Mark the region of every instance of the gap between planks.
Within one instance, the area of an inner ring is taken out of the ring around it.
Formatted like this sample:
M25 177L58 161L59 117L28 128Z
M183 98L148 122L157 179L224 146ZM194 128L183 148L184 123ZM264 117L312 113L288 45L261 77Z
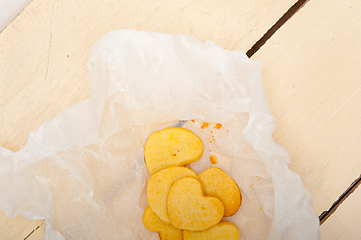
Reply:
M337 209L346 199L348 197L354 192L361 183L361 174L360 177L359 177L355 180L353 182L347 189L332 205L329 210L325 211L323 211L319 217L320 223L321 226Z
M249 58L254 54L265 44L267 40L271 38L274 33L281 27L296 13L310 0L298 0L294 5L290 7L288 11L267 31L247 52L246 54Z
M36 231L44 224L45 224L45 220L43 220L43 222L29 233L23 240L26 240Z

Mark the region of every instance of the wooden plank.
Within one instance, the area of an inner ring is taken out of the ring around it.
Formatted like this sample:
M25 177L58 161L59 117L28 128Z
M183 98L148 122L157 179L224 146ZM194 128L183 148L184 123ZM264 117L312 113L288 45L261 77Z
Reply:
M248 50L282 15L297 0L255 0L251 1L243 0L204 0L196 1L188 0L182 1L170 0L124 0L120 1L102 0L98 1L44 0L33 0L0 34L0 145L14 151L21 149L25 144L29 131L35 130L47 119L55 117L60 111L73 104L89 97L87 67L88 56L92 44L99 40L106 32L124 28L167 33L182 33L192 35L203 41L209 39L230 50ZM26 230L30 233L36 224L27 227L27 219L16 217L17 225L1 222L0 227L3 232ZM27 239L40 239L44 228L44 224ZM0 211L0 218L5 215Z
M360 218L361 213L361 209L359 205L361 197L361 188L357 188L354 193L349 196L339 207L335 213L329 217L321 227L321 235L322 239L333 240L345 239L350 240L357 240L361 239Z
M0 240L4 240L25 239L29 234L31 232L34 230L43 223L44 223L44 220L37 220L31 221L26 218L20 216L9 219L7 219L6 215L0 210ZM29 236L28 240L32 239L35 240L36 238L30 238ZM41 234L41 238L37 238L38 239L42 239L42 235Z
M7 0L0 0L0 33L11 21L11 20L15 18L26 6L31 0L15 0L11 1Z
M347 188L360 174L361 163L360 159L361 153L361 44L361 2L357 0L340 1L336 0L314 0L309 2L282 27L276 33L252 58L266 62L261 71L272 113L277 120L277 126L273 135L276 142L283 146L289 152L292 162L289 167L300 175L306 187L314 198L314 208L318 215L328 209ZM355 211L361 212L360 205L354 205ZM359 231L354 224L354 230Z

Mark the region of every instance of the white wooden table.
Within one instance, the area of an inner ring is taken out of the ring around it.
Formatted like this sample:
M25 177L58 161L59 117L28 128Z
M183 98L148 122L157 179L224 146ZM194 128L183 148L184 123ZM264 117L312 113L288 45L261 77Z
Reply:
M189 34L203 41L209 39L229 50L249 50L296 1L292 0L245 0L181 1L121 0L117 1L103 0L95 1L47 0L33 0L0 34L0 145L17 152L25 145L29 131L35 130L47 119L53 118L63 109L90 96L88 85L87 64L90 47L108 31L125 28L168 33L180 33ZM273 135L276 142L285 147L290 154L292 162L289 167L300 176L314 199L314 209L318 215L327 210L360 174L361 138L361 27L361 1L313 0L307 3L250 58L266 62L261 71L272 113L277 120L277 127ZM356 189L326 221L321 227L322 239L361 239L361 232L358 216L361 212L358 202L361 193L361 189ZM0 239L42 239L45 223L41 220L31 221L19 216L9 220L0 212Z

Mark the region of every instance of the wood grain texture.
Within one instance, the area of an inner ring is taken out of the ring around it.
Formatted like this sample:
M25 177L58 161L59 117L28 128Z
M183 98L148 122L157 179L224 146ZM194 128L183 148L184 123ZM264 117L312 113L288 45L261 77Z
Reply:
M357 188L354 193L349 196L339 207L335 213L329 217L321 227L321 235L322 239L327 240L339 240L343 239L352 240L357 240L361 239L360 221L361 209L359 205L361 197L361 188Z
M0 239L3 240L7 240L24 239L34 230L43 223L44 223L44 220L37 220L31 221L26 218L20 216L9 219L7 219L6 215L0 210ZM42 239L42 238L43 233L39 238L32 238L28 237L27 240L34 239L32 240L38 239ZM39 232L41 233L41 229Z
M359 176L361 167L361 59L361 14L361 2L357 0L338 1L334 0L315 0L309 2L294 16L254 55L253 59L260 60L265 62L262 72L263 79L272 113L277 120L277 126L273 135L276 142L281 145L289 152L292 161L290 168L300 175L306 187L314 198L314 209L319 214L330 207L355 179ZM356 210L361 211L360 206L354 206ZM361 231L354 225L356 231Z
M166 33L178 33L189 34L203 41L210 39L225 48L232 50L248 50L297 0L255 0L251 1L243 0L202 0L196 1L188 0L182 1L170 0L123 0L115 1L111 0L87 1L78 0L74 1L68 0L33 0L0 34L0 145L13 151L17 151L25 145L29 132L35 130L47 119L53 118L62 110L71 105L90 97L88 86L87 62L91 46L109 31L125 28ZM17 217L9 221L0 221L1 233L7 233L23 231L28 234L38 227L27 239L42 239L45 224L37 221L33 222L21 217ZM9 235L11 239L22 239L23 235ZM5 218L4 213L0 211L0 219Z
M92 45L109 31L125 28L166 33L179 33L190 34L203 41L209 39L228 49L247 51L267 30L296 0L289 0L278 1L274 0L237 1L233 0L199 1L185 0L187 1L147 0L123 1L103 0L99 1L33 0L25 9L0 35L0 97L0 133L0 144L6 148L16 151L24 146L29 132L35 130L47 119L55 117L61 110L73 104L89 97L87 67L88 56Z

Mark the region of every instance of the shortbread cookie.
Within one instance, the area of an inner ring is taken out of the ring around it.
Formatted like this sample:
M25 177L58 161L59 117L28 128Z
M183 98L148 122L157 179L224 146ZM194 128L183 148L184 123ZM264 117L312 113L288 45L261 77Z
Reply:
M186 177L179 180L173 184L169 193L167 203L168 214L171 224L177 228L192 231L199 231L207 229L215 225L220 222L224 214L224 207L222 202L217 198L209 196L204 196L203 190L201 184L198 179Z
M172 167L170 168L163 169L157 172L149 178L147 186L147 196L149 205L154 212L159 216L159 218L168 223L170 222L167 212L167 198L170 190L173 184L180 179L186 177L193 177L197 178L196 173L190 169L183 167Z
M224 204L225 210L224 216L227 217L231 216L237 212L241 204L242 198L238 185L234 181L231 177L226 174L225 172L218 168L212 167L201 173L198 176L203 188L206 195L213 196L219 198L222 202Z
M206 230L198 232L184 230L183 232L183 236L184 240L238 240L239 238L239 231L237 227L232 223L228 222L221 222L216 225Z
M148 169L151 175L160 170L166 168L174 166L183 166L187 164L191 163L199 159L203 152L203 146L201 141L198 136L186 129L180 128L167 128L160 131L151 134L146 143L144 153L145 161Z
M182 234L182 230L176 228L169 224L164 223L152 210L149 206L144 210L143 219L143 223L144 225L149 231L158 232L160 239L161 240L182 240L183 238Z

